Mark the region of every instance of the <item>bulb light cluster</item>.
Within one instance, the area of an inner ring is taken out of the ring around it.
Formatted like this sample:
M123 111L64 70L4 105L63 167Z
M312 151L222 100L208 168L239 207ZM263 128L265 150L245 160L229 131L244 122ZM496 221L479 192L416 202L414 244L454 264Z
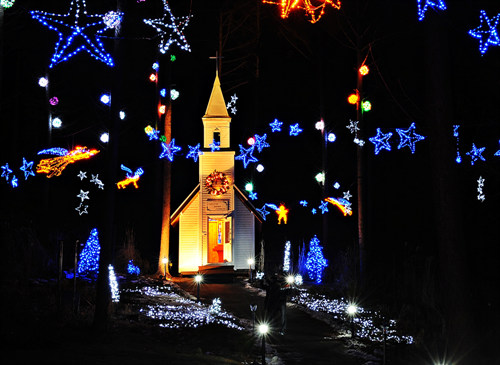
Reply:
M426 11L430 8L441 10L446 10L446 5L444 1L445 0L417 0L418 12L418 18L420 22L424 19Z
M127 267L127 272L131 275L140 275L140 269L138 266L134 265L133 260L129 260Z
M322 274L325 268L328 266L327 261L324 257L323 253L323 249L318 238L315 235L311 240L309 244L309 251L307 255L306 264L306 270L307 268L309 278L317 284L321 284L322 280Z
M108 265L108 276L111 295L112 302L119 302L120 298L118 284L115 273L114 268L112 265Z
M326 5L328 4L337 9L340 9L341 5L340 0L323 0L319 1L305 0L281 0L275 1L267 0L263 0L263 3L271 4L280 6L281 14L281 18L284 19L288 18L289 14L292 10L299 9L304 10L309 22L313 23L313 24L320 20L324 14Z
M283 271L285 272L289 272L290 270L290 256L291 242L286 240L284 252L284 256Z
M379 313L375 311L370 311L358 306L357 305L356 316L352 319L356 327L356 335L374 342L384 342L384 329L375 325L375 322L388 323L385 328L386 340L398 343L408 344L412 344L414 341L413 337L408 335L399 335L396 330L397 322L391 319L387 320ZM323 313L327 314L336 321L342 321L347 325L351 318L346 314L350 303L344 299L330 299L323 295L313 295L309 293L304 289L298 289L298 294L290 299L293 302L306 308L311 311Z
M477 190L478 194L477 199L481 201L482 202L484 202L485 198L485 193L484 195L483 190L485 179L480 176L478 180L477 179L478 185Z
M9 8L13 6L15 2L15 0L1 0L0 3L1 6L5 8Z
M82 275L97 274L98 272L99 261L100 253L100 247L98 235L98 231L95 227L90 233L90 235L80 255L78 263L77 272L78 275Z

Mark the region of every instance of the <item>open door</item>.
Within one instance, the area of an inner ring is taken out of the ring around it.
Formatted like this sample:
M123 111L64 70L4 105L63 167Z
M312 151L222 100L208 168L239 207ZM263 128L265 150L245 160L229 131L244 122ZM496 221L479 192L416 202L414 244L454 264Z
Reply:
M231 217L209 217L208 226L208 263L225 263L232 262L232 224Z

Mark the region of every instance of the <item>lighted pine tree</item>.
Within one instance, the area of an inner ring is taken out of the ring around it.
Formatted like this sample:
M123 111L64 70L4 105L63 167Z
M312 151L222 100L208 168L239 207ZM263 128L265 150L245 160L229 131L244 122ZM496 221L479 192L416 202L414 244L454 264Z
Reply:
M298 272L300 274L303 276L306 275L307 271L306 264L306 249L304 241L303 244L299 249L299 254L297 266Z
M322 250L324 249L319 245L320 241L315 235L311 240L309 244L309 251L307 257L306 263L306 267L308 271L308 275L310 279L315 281L316 284L321 284L322 280L322 275L323 271L327 266L327 260L324 258Z
M78 265L77 273L80 275L86 275L94 273L97 275L98 271L100 252L100 247L97 228L93 228L91 232L85 246L80 254Z

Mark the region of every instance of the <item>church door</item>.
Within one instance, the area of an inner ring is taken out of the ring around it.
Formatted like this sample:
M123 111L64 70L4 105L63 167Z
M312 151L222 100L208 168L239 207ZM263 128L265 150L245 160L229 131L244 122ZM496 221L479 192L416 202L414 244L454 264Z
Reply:
M209 217L208 248L208 263L226 263L232 261L231 218L229 217Z

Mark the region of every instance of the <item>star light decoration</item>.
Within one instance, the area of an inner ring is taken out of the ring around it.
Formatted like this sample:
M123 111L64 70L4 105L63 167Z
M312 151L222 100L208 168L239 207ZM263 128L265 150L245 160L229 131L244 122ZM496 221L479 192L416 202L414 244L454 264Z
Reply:
M478 180L477 179L478 185L477 190L478 194L477 199L481 201L482 202L484 202L485 198L485 193L484 195L483 190L485 179L480 176Z
M240 155L234 157L235 160L242 160L245 168L247 167L249 163L253 162L257 162L258 160L257 158L253 156L254 149L254 145L250 146L247 150L241 144L239 145L240 151Z
M226 109L230 110L230 112L234 115L236 114L237 110L236 106L236 102L238 99L238 98L235 93L234 95L231 96L231 101L227 103Z
M457 164L458 163L461 163L462 160L459 149L459 136L458 127L459 129L460 125L453 125L453 130L454 130L453 134L456 139L457 156L455 160Z
M267 205L265 203L262 208L258 209L256 209L261 215L264 220L266 220L266 216L271 213L266 209Z
M177 44L181 49L190 52L191 50L183 33L184 29L189 23L190 16L178 17L174 17L167 1L163 0L164 9L163 10L163 17L156 19L144 19L144 23L154 28L160 37L159 49L161 53L165 54L173 43Z
M83 203L80 203L80 205L74 209L78 212L80 216L83 214L88 214L87 207L88 209L88 205L83 205Z
M14 174L11 180L11 185L14 189L15 188L18 186L18 180L16 176Z
M471 157L471 165L474 165L475 162L480 159L480 160L485 161L485 159L482 155L485 149L485 147L479 148L476 147L474 143L472 145L472 150L468 152L465 154Z
M76 196L81 199L81 203L82 202L87 199L89 200L90 198L88 197L89 191L86 191L80 190L80 193Z
M375 145L375 155L378 155L382 149L385 149L389 151L391 150L391 147L389 143L389 139L390 139L392 135L391 131L386 134L382 133L380 128L377 128L377 135L368 139L371 142Z
M496 46L500 45L500 38L497 30L498 24L500 20L500 12L494 17L490 19L487 14L485 10L480 10L480 24L477 28L469 30L469 35L477 39L479 39L480 43L479 48L481 55L485 54L489 46Z
M322 214L326 214L324 213L328 212L328 203L329 202L323 201L319 204L321 205L317 208L321 209Z
M272 128L272 132L281 132L281 127L283 124L284 123L277 120L279 119L276 119L271 123L268 125Z
M27 180L30 175L33 176L35 176L35 174L32 169L33 169L33 165L34 161L29 162L28 163L24 157L23 158L23 164L20 168L20 170L24 172L25 180Z
M293 125L290 125L290 130L289 132L290 136L297 136L304 130L300 129L300 128L298 123L297 123Z
M72 0L68 14L57 14L36 10L30 11L32 18L37 20L45 26L58 33L58 38L49 68L51 68L61 62L67 61L73 56L81 52L86 52L93 57L109 66L114 66L112 57L104 51L104 47L100 39L100 35L105 31L110 28L104 21L106 15L100 14L88 15L86 8L86 4L85 0ZM116 13L121 17L124 13Z
M87 178L86 173L87 172L80 171L78 175L77 176L81 179L79 180L83 181L83 179Z
M281 18L284 19L288 18L289 14L292 10L299 9L303 9L305 12L309 22L313 23L313 24L320 20L324 14L326 5L328 4L337 9L340 9L341 5L340 0L320 0L316 1L310 0L281 0L275 1L267 0L263 0L263 3L271 4L280 6L281 10Z
M211 144L209 144L210 149L211 147L211 152L217 151L220 150L220 142L216 142L214 139Z
M252 200L256 200L257 198L257 193L255 192L249 192L249 198Z
M97 185L100 189L104 190L104 185L102 181L98 178L98 174L95 175L91 174L92 175L92 179L89 181Z
M267 135L265 134L262 136L255 134L255 142L254 144L257 149L259 153L262 152L263 149L267 147L270 147L269 143L266 142Z
M9 164L7 162L5 165L1 166L2 171L1 176L1 177L5 177L8 182L9 179L9 175L14 172L9 168Z
M426 11L430 8L442 10L446 10L446 5L444 1L445 0L417 0L418 10L419 21L421 21L424 19Z
M499 156L500 158L500 149L493 155L495 156ZM499 139L499 143L500 145L500 141Z
M415 143L422 140L427 138L423 136L416 133L415 132L415 123L412 123L410 127L406 130L400 129L396 129L397 133L398 133L400 138L400 142L398 146L398 150L404 147L409 147L413 155L415 151Z
M188 145L189 151L189 152L186 156L186 158L192 158L196 163L198 160L200 149L200 143L197 144L197 145L193 147Z
M163 150L159 157L161 159L167 157L172 163L174 156L174 154L181 150L181 147L175 146L175 139L171 139L170 143L163 142L161 143Z

